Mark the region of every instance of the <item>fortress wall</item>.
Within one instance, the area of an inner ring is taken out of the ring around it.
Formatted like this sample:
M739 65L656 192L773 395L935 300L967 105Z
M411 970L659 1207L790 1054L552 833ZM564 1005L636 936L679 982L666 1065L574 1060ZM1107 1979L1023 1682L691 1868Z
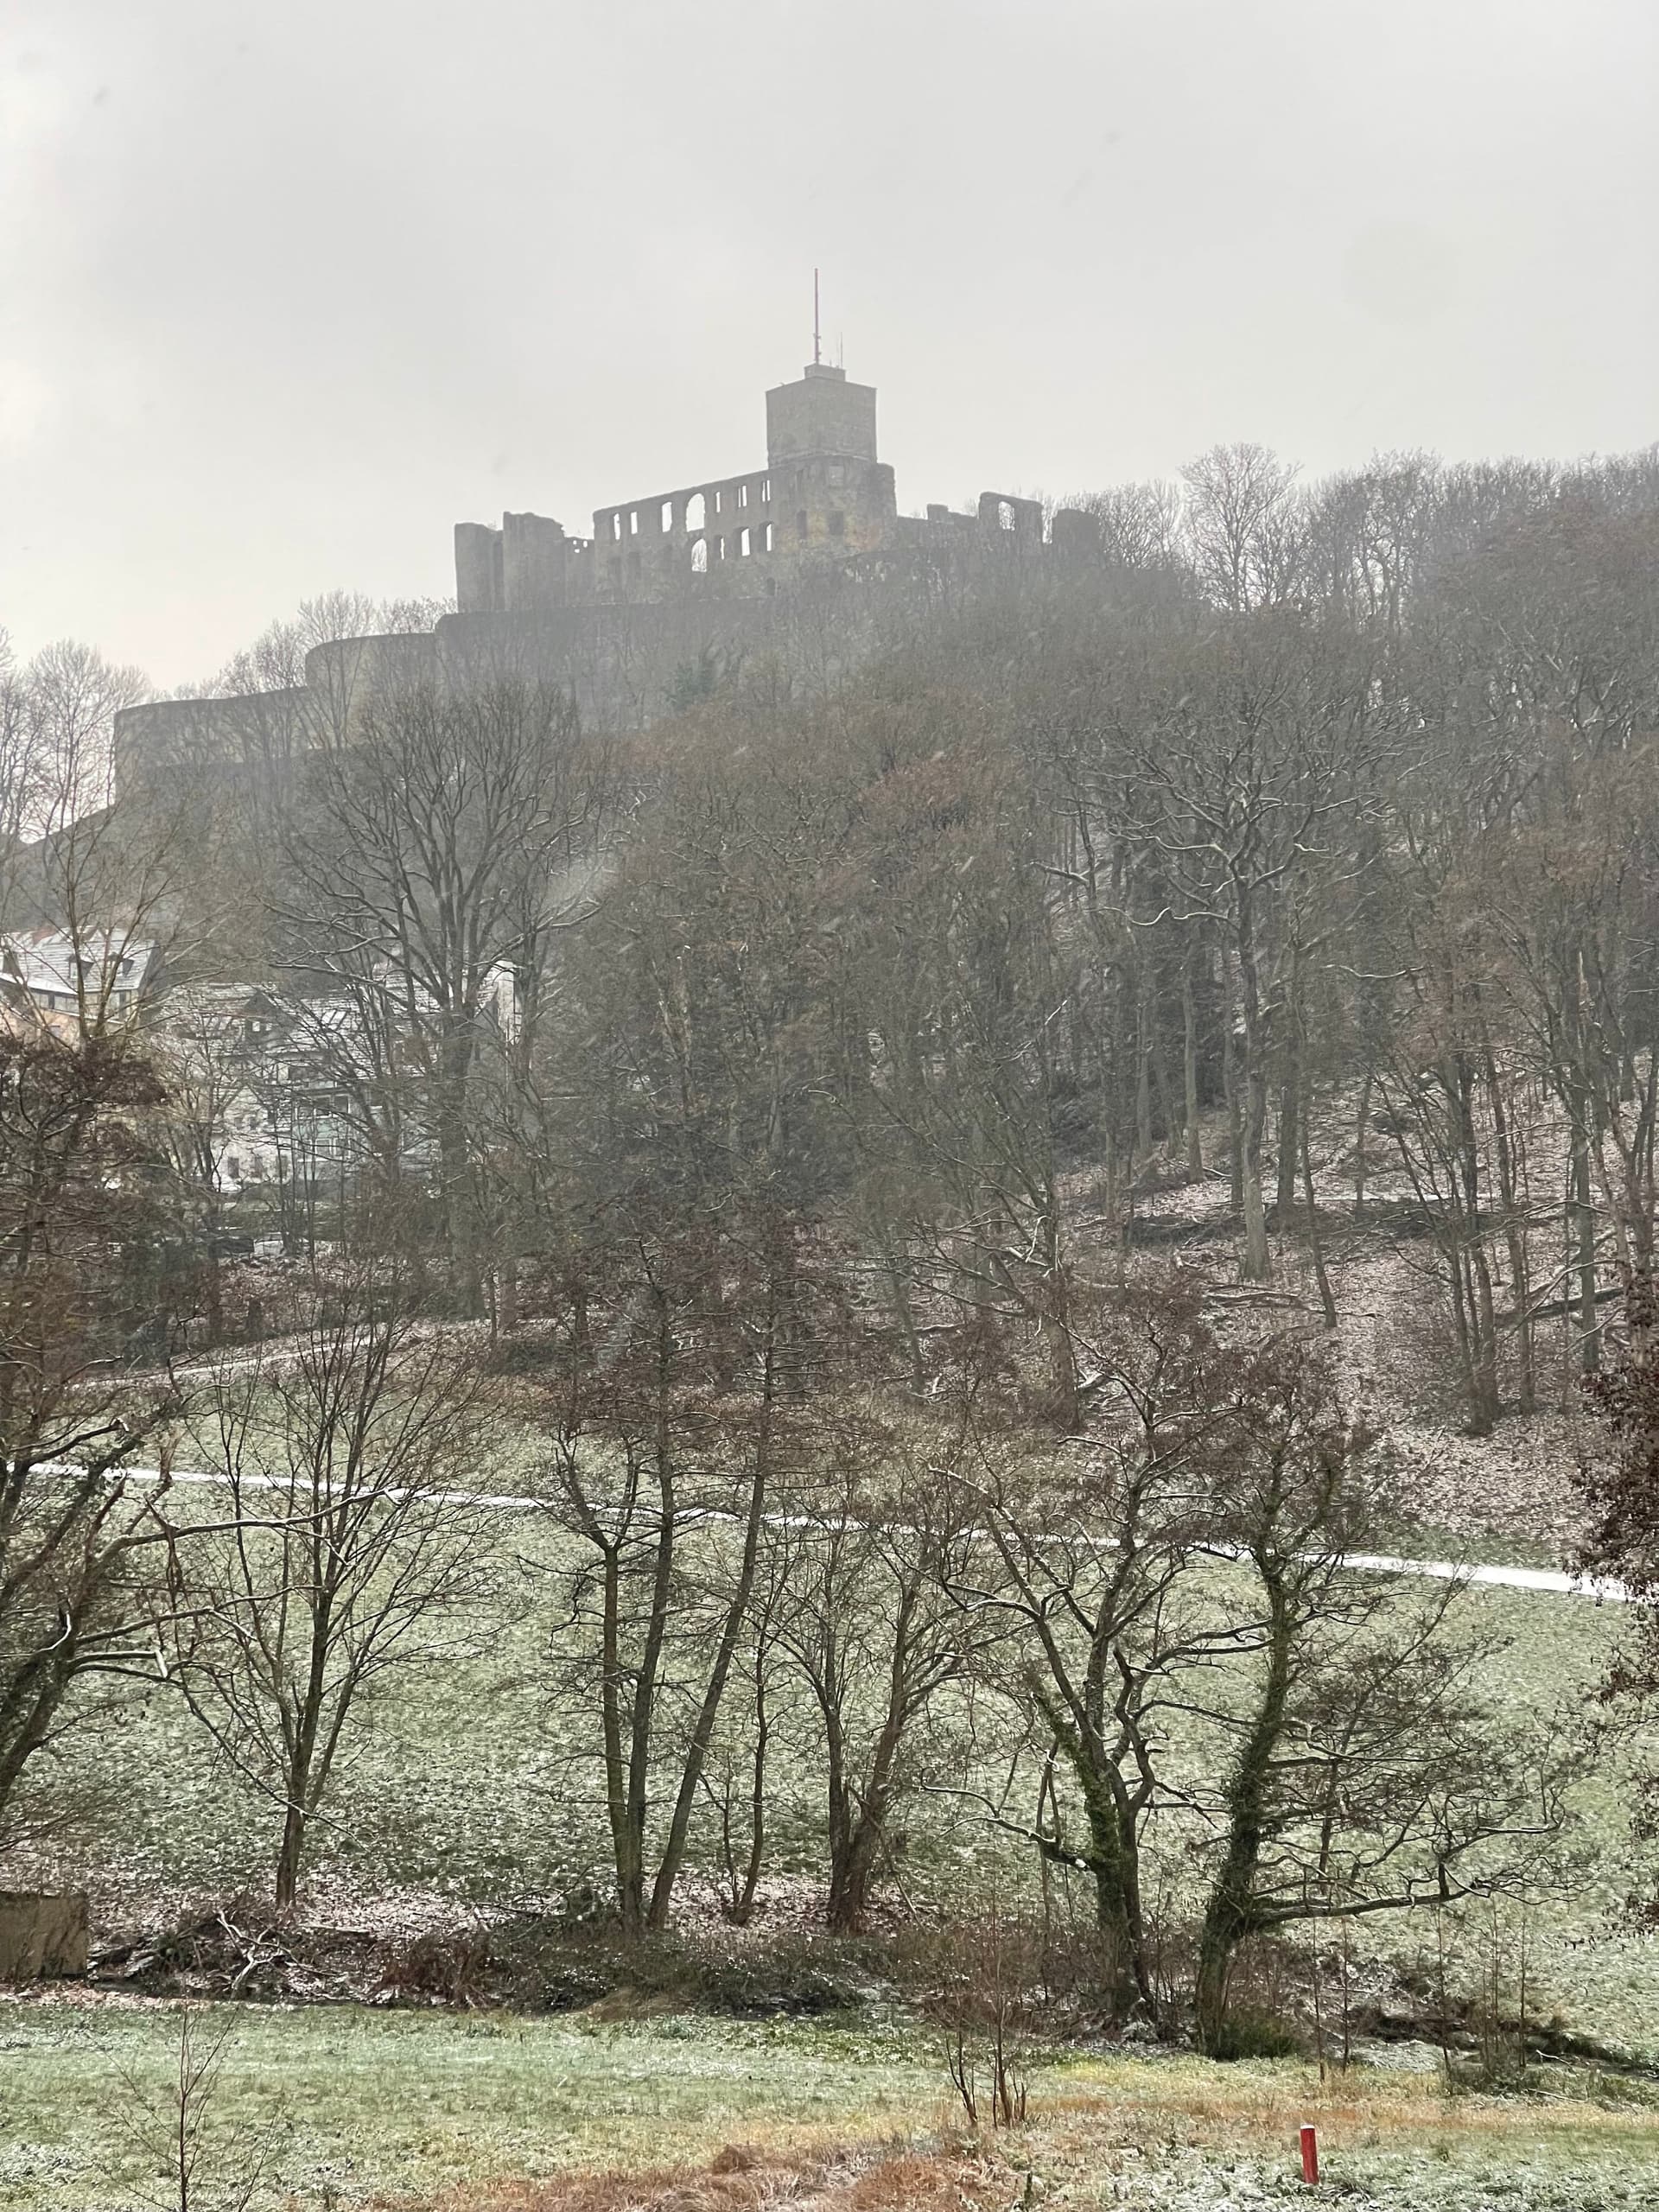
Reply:
M505 610L563 603L570 594L571 567L582 551L579 541L569 540L560 522L530 512L504 514L500 534L500 591L493 604Z
M503 609L505 603L503 531L486 524L461 523L454 526L454 545L458 609L464 613L486 613Z
M1040 501L988 491L981 493L978 502L978 520L987 533L995 533L991 543L1003 538L1019 553L1040 552L1044 543L1044 518Z
M153 702L118 711L112 736L117 791L124 791L149 776L226 763L283 761L312 743L314 702L308 690L296 687L253 695Z
M324 642L308 652L304 664L307 693L313 704L315 720L315 742L346 741L355 721L378 697L432 680L438 672L437 652L430 632L365 636Z
M304 689L242 698L154 702L117 717L118 779L161 767L283 766L314 746L349 741L368 702L385 691L436 678L453 684L508 675L553 681L572 690L590 728L639 729L663 713L680 677L719 655L722 666L754 653L773 656L796 690L822 689L866 657L916 607L955 605L987 579L1012 588L1047 565L1080 567L1100 559L1100 531L1093 517L1061 510L1046 543L1040 502L986 491L971 514L930 505L925 519L899 516L893 469L877 458L876 392L830 365L812 364L798 380L766 392L768 466L595 510L593 540L570 537L553 518L508 512L499 526L461 523L454 530L458 611L429 636L369 636L321 645L306 657Z
M149 702L118 712L112 734L117 792L127 792L149 779L221 767L283 771L293 760L325 741L346 741L356 718L378 695L433 679L440 669L436 643L430 632L353 638L319 645L306 654L304 685L250 694Z
M653 597L689 587L690 580L737 562L766 559L776 549L771 471L761 469L661 493L594 512L594 587L615 597Z
M697 590L668 601L592 603L497 616L450 615L441 620L436 637L448 681L455 683L505 677L553 682L574 693L586 728L615 733L639 730L665 715L676 683L713 656L725 667L774 657L798 688L812 693L866 657L875 643L873 602L889 594L887 579L852 580L826 563L804 574L795 587L774 594Z

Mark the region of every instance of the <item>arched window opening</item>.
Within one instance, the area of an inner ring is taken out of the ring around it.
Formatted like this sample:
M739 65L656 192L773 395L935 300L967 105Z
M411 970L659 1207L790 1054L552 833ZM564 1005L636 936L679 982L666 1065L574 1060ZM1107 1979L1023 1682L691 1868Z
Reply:
M763 550L768 554L773 551L774 544L774 536L773 524L769 521L764 525L763 535Z
M659 518L659 529L665 535L674 530L674 504L671 499L662 500Z
M691 533L700 532L705 525L705 499L702 493L697 492L687 499L684 527Z
M707 541L699 536L692 543L690 565L693 574L703 574L707 572L709 563L709 551Z
M738 533L738 557L742 558L749 557L751 551L751 532L747 527L744 527Z
M613 542L620 542L622 536L622 518L620 512L613 512L610 518L610 535Z
M997 525L1000 530L1012 531L1015 527L1015 517L1014 506L1011 501L1004 499L999 502L997 511Z

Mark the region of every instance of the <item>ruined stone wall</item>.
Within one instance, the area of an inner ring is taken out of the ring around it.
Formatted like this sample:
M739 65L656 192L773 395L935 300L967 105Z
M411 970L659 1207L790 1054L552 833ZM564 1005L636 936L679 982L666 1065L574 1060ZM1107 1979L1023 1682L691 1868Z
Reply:
M261 773L283 772L295 759L324 743L348 743L363 713L388 693L432 679L439 671L437 643L432 633L401 633L327 641L309 650L304 661L304 685L250 694L149 702L118 712L112 738L117 791L129 791L143 780L226 767Z
M487 524L461 523L454 526L457 607L466 613L499 612L505 607L504 531Z
M763 588L756 581L778 550L771 471L764 468L652 494L594 512L593 583L596 594L614 599L664 598L691 589L706 576L727 574L734 589Z
M1099 527L1087 514L1062 511L1047 537L1039 501L987 491L968 515L931 505L923 518L899 515L893 471L878 458L875 388L849 382L841 368L814 363L798 379L766 392L767 466L607 505L594 512L592 539L571 536L551 517L507 512L499 526L461 523L454 532L458 612L429 636L365 638L319 645L307 658L303 688L243 698L156 702L117 717L118 780L193 764L276 773L314 746L346 742L370 701L410 683L475 681L480 673L526 673L569 687L591 728L641 728L664 712L683 673L715 655L723 667L755 654L771 657L785 684L820 685L866 656L911 613L957 603L983 579L1099 559Z

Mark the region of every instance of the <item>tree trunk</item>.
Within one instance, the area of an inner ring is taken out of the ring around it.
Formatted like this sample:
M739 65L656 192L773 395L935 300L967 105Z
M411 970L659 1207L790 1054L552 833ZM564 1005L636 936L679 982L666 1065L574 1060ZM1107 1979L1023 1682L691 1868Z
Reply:
M474 1041L470 1018L459 1014L447 1019L439 1039L439 1077L436 1120L443 1222L447 1252L454 1283L459 1287L466 1313L475 1315L482 1308L482 1279L472 1208L471 1152L467 1135L467 1101Z
M1573 1222L1572 1243L1578 1279L1579 1363L1582 1373L1593 1373L1599 1365L1599 1332L1596 1300L1595 1220L1592 1195L1588 1085L1584 1074L1585 1046L1582 1016L1580 957L1576 944L1568 954L1563 1022L1570 1140L1569 1198Z
M1199 944L1196 929L1189 931L1182 969L1183 1062L1185 1164L1186 1180L1191 1185L1203 1182L1204 1165L1199 1122L1198 1046L1194 971Z
M1244 1241L1241 1272L1246 1282L1265 1282L1269 1273L1262 1174L1263 1142L1268 1113L1268 1091L1264 1013L1261 1002L1252 906L1247 893L1241 893L1238 921L1239 959L1244 1046L1244 1121L1242 1151L1242 1173Z
M291 1796L286 1809L282 1840L276 1866L274 1901L277 1913L285 1913L292 1908L296 1898L302 1857L307 1817L304 1808Z
M1319 1226L1312 1166L1308 1116L1305 1111L1300 1122L1301 1163L1310 1250L1326 1330L1334 1332L1338 1326L1338 1312L1325 1261L1323 1243Z
M1200 1934L1196 1996L1197 2025L1201 2049L1212 2056L1224 2054L1229 1979L1236 1948L1254 1927L1254 1885L1263 1836L1271 1767L1283 1730L1289 1691L1293 1637L1290 1607L1280 1573L1262 1569L1269 1615L1265 1672L1257 1712L1242 1748L1227 1792L1229 1827L1223 1859L1207 1904Z
M912 1586L903 1591L897 1610L888 1677L887 1706L855 1820L851 1819L851 1793L847 1785L844 1738L837 1710L833 1718L834 1782L839 1783L831 1808L831 1871L827 1916L829 1927L839 1933L855 1933L862 1926L893 1799L895 1770L910 1712L912 1633L917 1602L916 1590Z
M743 1621L748 1612L757 1568L768 1489L772 1416L779 1372L780 1286L774 1274L768 1286L766 1332L762 1360L761 1399L741 1557L684 1760L668 1834L652 1889L646 1923L654 1930L666 1926L672 1891L684 1859L692 1812Z
M1243 1205L1243 1119L1236 1051L1231 956L1224 946L1221 954L1223 977L1223 1088L1228 1118L1230 1207L1235 1216L1242 1214Z
M1518 1201L1516 1162L1495 1056L1489 1042L1485 1052L1485 1075L1492 1113L1499 1195L1510 1268L1512 1300L1516 1316L1520 1410L1529 1415L1535 1410L1536 1395L1533 1325L1530 1314L1531 1290L1524 1219Z
M1282 1075L1280 1091L1275 1203L1275 1219L1287 1227L1294 1218L1301 1147L1299 1131L1302 1109L1301 991L1300 953L1293 953L1285 1013Z
M1363 1218L1368 1164L1367 1141L1373 1077L1371 1067L1368 1065L1362 1078L1356 1123L1353 1213L1357 1221Z
M1086 1865L1094 1882L1096 1928L1106 1944L1107 1997L1112 2018L1125 2018L1139 2003L1152 2006L1153 1994L1139 1885L1139 1845L1134 1808L1122 1778L1101 1741L1085 1739L1070 1718L1047 1699L1039 1697L1039 1704L1077 1783L1090 1834Z
M875 1874L887 1808L873 1796L867 1797L857 1818L843 1832L838 1848L832 1847L830 1884L825 1922L832 1932L846 1935L856 1934L864 1927Z

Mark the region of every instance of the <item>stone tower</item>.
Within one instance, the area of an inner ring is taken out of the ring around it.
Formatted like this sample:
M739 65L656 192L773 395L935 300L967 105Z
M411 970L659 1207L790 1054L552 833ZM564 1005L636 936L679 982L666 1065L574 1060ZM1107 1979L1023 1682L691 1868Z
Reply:
M778 550L791 552L814 548L849 553L872 550L891 540L897 514L893 471L877 459L875 389L849 381L842 368L816 363L806 367L800 380L766 391L768 466Z

